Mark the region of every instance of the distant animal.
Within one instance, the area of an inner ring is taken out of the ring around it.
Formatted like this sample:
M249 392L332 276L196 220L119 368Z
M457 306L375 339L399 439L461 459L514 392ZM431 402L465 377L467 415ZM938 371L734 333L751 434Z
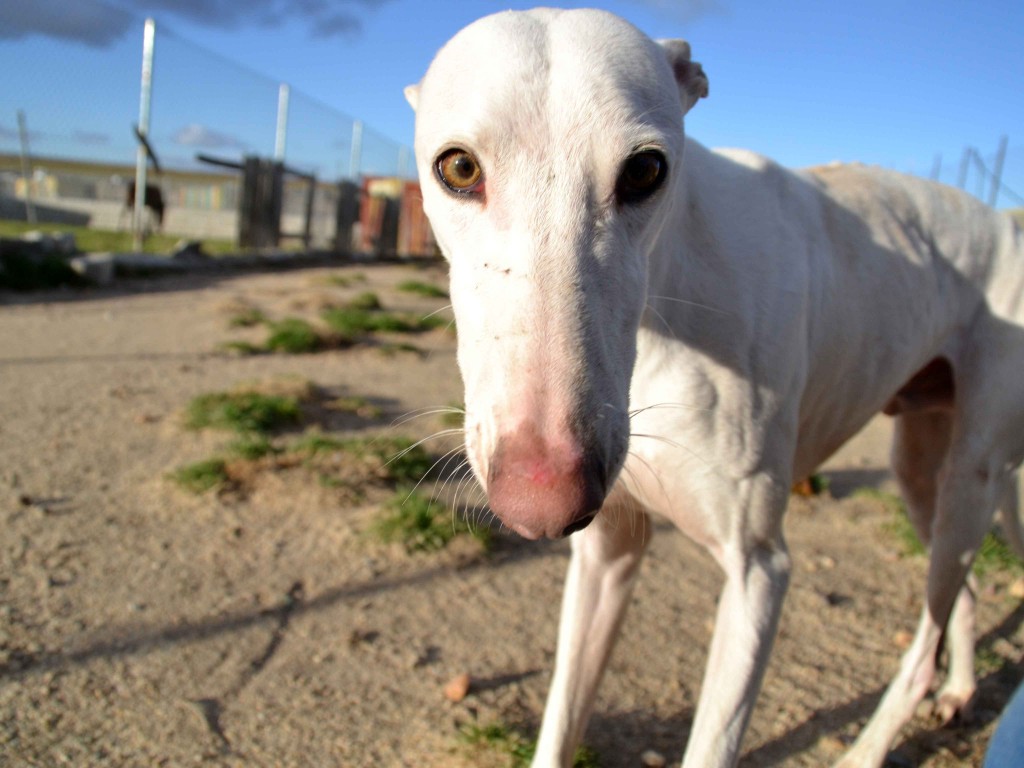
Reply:
M893 462L916 532L931 549L926 598L917 632L888 691L840 766L881 766L892 740L930 689L942 634L948 639L950 667L935 704L945 720L968 706L974 692L971 564L998 507L1010 542L1024 554L1016 481L1024 450L1024 236L1011 220L957 190L880 169L841 164L795 173L749 151L712 152L684 136L683 115L708 93L708 79L683 40L652 41L629 24L605 12L541 10L495 14L470 25L442 47L421 82L405 91L416 112L416 152L425 210L448 261L465 399L465 451L493 511L505 525L527 538L573 536L554 675L533 765L568 766L583 733L650 534L649 512L660 513L709 550L726 573L706 673L683 764L689 768L734 766L770 652L792 567L781 527L790 489L882 409L896 417Z
M162 228L165 210L165 206L160 186L146 183L144 197L144 206L151 211L156 222L158 230ZM126 210L130 212L134 210L136 194L136 182L133 180L128 183L126 190L125 202Z

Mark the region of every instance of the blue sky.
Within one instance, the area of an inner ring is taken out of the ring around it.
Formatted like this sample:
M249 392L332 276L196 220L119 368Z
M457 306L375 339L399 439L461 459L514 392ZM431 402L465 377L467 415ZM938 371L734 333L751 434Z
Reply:
M401 89L421 76L435 51L462 26L487 13L535 4L511 0L35 0L0 6L0 71L15 75L0 92L0 151L16 150L16 109L26 110L35 153L69 153L62 147L73 141L85 155L132 156L130 123L137 120L141 19L151 14L158 22L152 137L163 156L184 162L198 150L223 155L272 151L277 81L293 87L288 159L331 177L347 170L352 123L337 112L358 116L368 127L365 152L395 162L396 145L412 144L413 117ZM1019 196L1024 193L1024 4L1018 0L965 2L908 0L757 2L753 0L597 0L563 6L597 5L620 14L654 37L686 37L710 78L710 96L688 116L688 133L707 145L749 147L793 166L853 159L928 176L941 154L941 179L954 184L965 147L971 145L990 167L1001 135L1010 136L1003 182ZM971 166L967 189L988 194L975 165ZM1000 208L1024 205L1008 193L1000 196Z

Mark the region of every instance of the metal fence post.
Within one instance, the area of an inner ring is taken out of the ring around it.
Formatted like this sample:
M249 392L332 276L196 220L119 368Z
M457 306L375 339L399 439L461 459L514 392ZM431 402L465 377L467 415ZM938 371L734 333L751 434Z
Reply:
M281 83L279 87L277 119L274 156L275 160L283 161L285 156L290 89L286 83Z
M31 157L26 117L24 111L19 109L17 114L20 142L20 153L21 171L25 188L25 203L26 221L31 224L36 224L36 213L34 204L32 186Z
M349 172L349 178L355 180L359 177L361 161L361 151L363 127L363 123L359 120L353 121L351 150Z
M145 138L149 131L155 33L155 22L151 17L145 20L140 97L140 113L138 129L141 138ZM133 246L135 250L141 250L143 246L146 183L148 158L144 142L140 142L137 152L136 167L136 181L133 217Z

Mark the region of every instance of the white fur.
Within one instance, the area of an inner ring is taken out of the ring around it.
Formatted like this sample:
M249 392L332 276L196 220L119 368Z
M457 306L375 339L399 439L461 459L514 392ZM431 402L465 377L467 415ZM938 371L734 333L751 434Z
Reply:
M451 291L458 329L458 359L466 390L466 445L470 462L502 522L528 537L555 536L582 524L604 499L597 521L573 537L554 676L534 766L567 766L582 734L649 534L648 510L665 516L714 555L726 574L705 679L683 765L693 767L735 765L773 639L791 567L780 527L791 483L804 477L885 406L898 415L894 462L919 533L933 548L927 598L917 635L880 707L841 766L877 766L932 682L935 651L950 614L951 670L938 702L946 718L967 705L974 691L971 589L962 587L974 554L1001 501L1010 539L1021 540L1012 484L1024 453L1024 239L1012 222L955 190L878 169L837 165L796 174L748 152L712 152L683 136L682 116L707 90L707 80L682 41L654 43L620 19L602 12L539 10L490 16L463 30L439 52L422 82L406 91L417 112L416 147L425 208L451 267ZM668 180L652 197L629 205L615 191L625 160L639 149L656 149L668 160ZM483 187L474 195L454 194L439 181L435 161L451 146L473 152L483 170ZM936 357L949 362L956 397L900 388Z

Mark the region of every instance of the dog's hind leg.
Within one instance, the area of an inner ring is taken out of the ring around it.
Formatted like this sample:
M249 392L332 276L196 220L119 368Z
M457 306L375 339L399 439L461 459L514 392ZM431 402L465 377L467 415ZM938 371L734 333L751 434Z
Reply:
M954 636L969 630L972 622L973 598L963 587L974 557L991 524L994 510L1006 478L1005 457L989 453L991 446L999 444L992 433L998 428L984 422L982 409L969 409L970 417L961 410L954 428L954 435L947 460L940 473L934 520L931 526L932 543L927 586L927 598L913 643L903 656L898 673L888 688L878 708L850 751L838 764L843 768L865 768L881 766L890 746L903 724L912 717L917 706L927 693L934 677L936 653L955 604L959 615L954 622ZM963 665L974 661L959 658L971 645L959 637L951 637L953 664L960 665L956 675L963 676Z
M920 541L927 547L931 541L931 529L935 513L938 490L939 474L949 450L952 426L952 414L944 409L901 413L896 417L891 461L892 467L907 507L908 517Z
M608 502L591 525L571 538L572 553L564 590L555 668L533 764L534 768L558 768L572 766L575 748L582 738L591 710L596 691L614 644L631 595L637 570L651 534L649 517L628 499Z
M952 413L946 409L901 413L896 420L892 465L907 505L908 516L920 540L926 547L930 546L937 499L939 473L949 450L952 425ZM949 673L936 698L935 713L944 722L948 722L958 715L969 717L969 705L976 689L974 671L975 579L970 574L959 592L945 633L949 654Z

